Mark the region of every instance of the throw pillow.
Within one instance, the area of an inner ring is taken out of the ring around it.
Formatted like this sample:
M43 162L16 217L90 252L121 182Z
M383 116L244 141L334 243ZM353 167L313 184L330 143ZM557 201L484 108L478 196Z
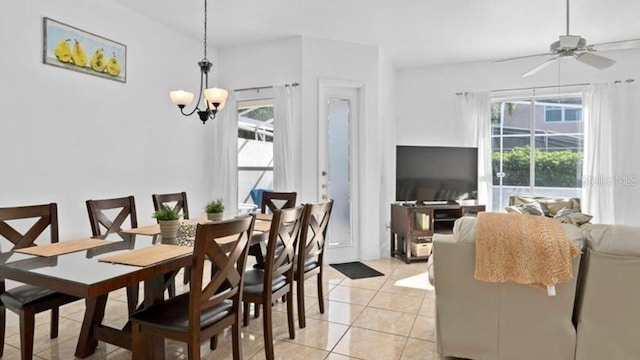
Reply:
M511 213L524 214L540 216L544 216L545 214L544 210L540 203L536 201L531 201L533 202L518 204L520 205L513 205L506 208L507 212Z
M565 207L557 212L554 218L558 220L563 223L567 223L579 226L589 222L593 217L593 216L586 214L582 213L579 211L571 208Z

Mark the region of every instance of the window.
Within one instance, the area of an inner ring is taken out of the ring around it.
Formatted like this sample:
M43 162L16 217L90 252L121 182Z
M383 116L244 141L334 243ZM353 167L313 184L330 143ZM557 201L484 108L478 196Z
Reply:
M259 99L238 101L238 200L241 209L250 209L256 206L260 206L261 190L273 190L273 98Z
M555 105L545 105L545 122L550 123L564 122L581 121L582 119L582 107L581 103L575 103L575 100L568 100L571 102L562 104L557 103L558 100L551 100L547 99L547 101Z
M580 197L582 180L583 140L582 117L582 98L578 95L559 95L554 97L532 97L500 100L493 99L491 108L493 187L493 209L500 211L506 207L510 196L519 195Z

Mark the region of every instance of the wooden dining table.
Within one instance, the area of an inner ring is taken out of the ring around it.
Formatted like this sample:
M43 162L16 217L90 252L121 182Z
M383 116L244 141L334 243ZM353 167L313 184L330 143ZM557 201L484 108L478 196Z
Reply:
M144 266L127 265L98 260L163 243L161 235L146 235L123 232L109 234L101 238L108 244L102 246L53 256L38 256L12 251L0 254L0 277L53 290L85 299L86 309L75 353L77 358L86 358L95 352L99 340L127 349L131 350L131 325L128 321L120 330L103 324L108 293L144 281L144 299L139 309L164 301L164 289L169 278L165 274L174 274L183 268L192 264L192 253L187 253ZM153 341L148 342L146 354L152 359L164 359L164 339L154 337ZM254 232L250 244L258 244L266 239L267 226L263 223L263 230ZM170 244L176 244L175 239L170 239Z
M75 353L76 357L85 358L95 352L99 340L114 344L124 348L131 349L130 323L126 324L121 330L102 324L104 317L107 298L110 292L141 282L145 282L142 308L163 301L164 274L178 271L182 268L191 264L192 258L190 253L162 261L143 267L99 261L100 258L152 246L163 241L159 236L145 236L119 233L106 236L107 245L60 255L44 257L25 254L13 251L0 254L0 277L25 283L84 298L86 309ZM164 359L164 342L155 340L153 344L149 344L153 358Z

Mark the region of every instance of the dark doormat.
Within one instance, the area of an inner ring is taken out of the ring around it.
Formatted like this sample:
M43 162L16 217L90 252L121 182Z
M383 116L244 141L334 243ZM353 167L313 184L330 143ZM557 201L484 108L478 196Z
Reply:
M332 264L329 265L334 268L343 274L351 279L359 279L363 278L380 276L384 276L384 274L360 262L348 262L350 263Z

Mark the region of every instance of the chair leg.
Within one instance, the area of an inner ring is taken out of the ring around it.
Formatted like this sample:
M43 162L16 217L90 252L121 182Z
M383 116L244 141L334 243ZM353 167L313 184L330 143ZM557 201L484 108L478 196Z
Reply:
M33 356L34 329L35 314L31 312L21 311L19 315L20 319L20 335L21 357L22 360L31 360Z
M260 315L260 308L259 304L254 304L254 318L258 318Z
M133 322L131 330L132 332L132 360L140 360L144 359L145 355L145 346L144 337L142 333L140 324Z
M176 291L175 274L165 274L164 279L165 279L165 283L167 287L167 291L169 299L170 298L175 297L176 293Z
M324 306L324 296L322 276L322 270L317 276L317 288L318 292L319 308L321 314L324 314L325 311Z
M242 359L242 354L241 335L239 323L239 315L236 319L236 321L232 326L232 342L233 358L234 360L238 360Z
M291 339L295 339L295 334L294 315L293 294L292 289L289 289L289 291L286 295L287 299L287 314L288 320L289 334L289 338Z
M191 267L189 266L190 267L185 267L184 269L183 284L185 285L189 283L191 275Z
M4 306L0 305L0 357L4 356L3 355L5 338L6 316L6 310Z
M304 278L303 276L296 281L297 287L297 304L298 310L299 328L305 328L306 326L305 302L304 297Z
M218 343L218 335L214 335L214 336L210 338L210 349L212 350L216 350Z
M127 300L129 315L131 315L136 310L138 306L139 296L139 284L135 284L127 287Z
M197 360L201 359L200 352L200 343L196 341L190 340L188 343L188 359L191 360Z
M263 305L264 309L263 320L263 325L264 341L266 360L274 360L273 332L272 327L273 326L272 317L271 301L264 301L262 305Z
M50 338L53 339L58 337L59 319L59 307L55 307L51 309L51 313L50 332Z
M249 325L250 309L250 304L252 303L247 302L243 302L243 326L245 326L245 327Z

